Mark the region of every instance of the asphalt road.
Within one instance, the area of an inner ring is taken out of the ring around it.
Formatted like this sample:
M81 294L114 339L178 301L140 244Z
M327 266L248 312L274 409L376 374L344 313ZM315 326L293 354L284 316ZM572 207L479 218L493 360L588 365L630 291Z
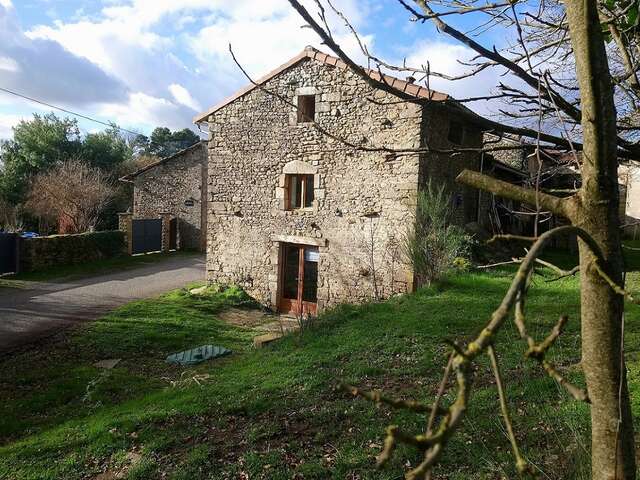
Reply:
M57 333L65 328L79 323L98 318L116 307L131 301L155 296L167 291L182 287L191 282L205 280L205 261L203 256L193 255L177 255L161 261L155 261L150 264L126 270L76 280L56 282L39 282L31 284L26 288L0 288L0 353L5 353L23 345L31 343Z

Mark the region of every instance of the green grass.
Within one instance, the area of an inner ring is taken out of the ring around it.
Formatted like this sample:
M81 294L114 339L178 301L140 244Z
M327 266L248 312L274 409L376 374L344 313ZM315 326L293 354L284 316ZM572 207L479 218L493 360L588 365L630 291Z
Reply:
M107 259L103 259L81 264L71 265L63 265L32 272L26 272L12 275L8 275L0 278L0 287L17 288L24 288L25 282L36 281L48 281L61 279L76 278L108 273L125 269L131 269L151 264L168 259L170 256L181 255L195 255L191 252L173 252L171 253L158 253L130 256L120 256Z
M389 466L377 472L373 461L382 444L385 426L394 423L417 433L426 423L422 416L377 407L335 389L339 380L388 391L391 395L424 400L434 397L448 350L444 339L466 340L478 332L506 290L511 278L508 270L458 275L434 287L382 303L340 307L325 314L312 328L257 351L251 347L252 331L223 324L218 314L230 306L248 306L250 302L239 290L210 291L204 296L191 296L187 290L174 291L158 299L131 303L78 331L61 343L0 362L0 478L16 480L93 478L102 471L125 471L127 479L224 479L229 478L304 479L400 479L408 463L415 466L420 454L401 446ZM589 423L587 406L573 402L534 362L521 359L524 348L511 324L500 333L497 345L519 440L526 457L549 479L589 479ZM498 414L497 396L487 362L482 360L475 373L474 392L465 424L451 441L434 478L461 479L516 478L508 442ZM547 333L561 313L569 313L571 320L550 357L568 377L579 384L579 287L577 277L549 283L537 275L527 306L530 331L540 338ZM636 419L640 414L640 309L630 305L626 318L631 391ZM165 355L209 342L233 349L233 355L186 369L164 363ZM107 357L123 359L112 371L101 371L92 364ZM639 288L640 276L632 272L628 285Z

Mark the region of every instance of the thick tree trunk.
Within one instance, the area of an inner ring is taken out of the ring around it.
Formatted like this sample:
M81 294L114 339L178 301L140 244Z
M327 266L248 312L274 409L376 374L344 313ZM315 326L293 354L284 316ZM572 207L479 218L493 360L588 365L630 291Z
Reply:
M582 174L583 185L568 213L573 224L586 230L599 244L607 262L603 267L617 284L622 284L623 268L619 224L619 201L616 148L616 114L607 59L595 0L565 0L580 89L584 143ZM592 265L594 257L585 245L580 243L582 353L582 364L591 401L592 435L592 476L593 480L635 479L635 463L633 429L621 342L623 301L599 275Z

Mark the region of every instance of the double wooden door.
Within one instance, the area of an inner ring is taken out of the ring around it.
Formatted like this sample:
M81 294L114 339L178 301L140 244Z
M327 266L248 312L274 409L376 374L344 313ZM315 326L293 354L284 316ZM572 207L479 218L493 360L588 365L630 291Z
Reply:
M317 288L319 252L317 247L294 244L283 244L281 274L281 292L279 304L279 312L297 315L317 315Z

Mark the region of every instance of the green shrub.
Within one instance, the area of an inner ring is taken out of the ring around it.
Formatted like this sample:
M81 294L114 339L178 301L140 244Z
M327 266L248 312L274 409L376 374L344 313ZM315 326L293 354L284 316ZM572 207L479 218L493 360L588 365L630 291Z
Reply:
M435 188L429 182L426 187L418 193L416 212L414 221L404 236L404 247L405 253L414 271L418 285L429 284L438 279L453 268L461 270L468 268L469 264L467 259L470 255L471 237L464 232L462 228L451 224L452 209L450 196L445 190L444 186Z
M20 256L21 271L26 272L39 270L54 266L76 264L114 257L126 253L125 233L118 231L100 231L80 234L58 235L21 239Z

